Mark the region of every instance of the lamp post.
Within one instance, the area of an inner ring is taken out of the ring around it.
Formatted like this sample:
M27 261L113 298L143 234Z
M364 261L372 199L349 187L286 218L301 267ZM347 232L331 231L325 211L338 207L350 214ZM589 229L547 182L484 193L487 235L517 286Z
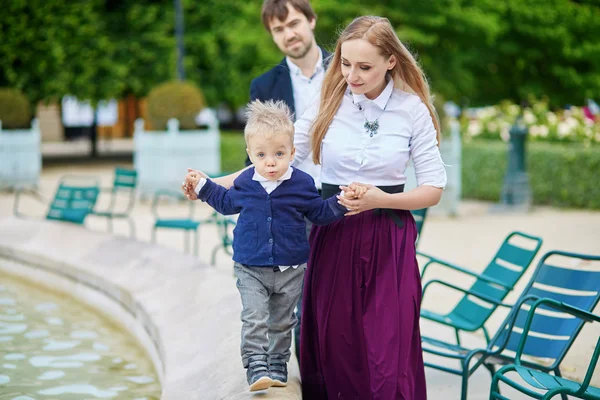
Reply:
M532 200L531 192L528 175L526 171L526 141L528 134L528 129L523 120L523 111L521 110L509 132L510 136L508 159L508 163L503 185L501 196L501 209L526 210L530 209Z
M175 10L175 26L177 49L177 78L181 81L185 80L185 73L183 64L184 50L184 22L183 9L182 5L181 0L174 0Z

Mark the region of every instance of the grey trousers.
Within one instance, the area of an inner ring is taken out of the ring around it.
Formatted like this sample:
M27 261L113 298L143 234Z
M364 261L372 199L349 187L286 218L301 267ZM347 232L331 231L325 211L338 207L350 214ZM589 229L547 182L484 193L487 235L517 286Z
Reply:
M237 278L237 287L240 293L243 307L241 315L242 322L241 343L241 352L243 367L247 368L249 358L256 355L268 355L269 359L276 358L289 361L291 351L292 331L297 322L294 310L301 294L306 264L301 265L295 269L291 267L282 272L276 267L248 267L236 262L233 267Z

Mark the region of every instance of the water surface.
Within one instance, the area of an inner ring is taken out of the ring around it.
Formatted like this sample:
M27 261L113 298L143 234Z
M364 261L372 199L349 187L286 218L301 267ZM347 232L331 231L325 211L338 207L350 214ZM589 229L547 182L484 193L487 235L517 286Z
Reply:
M22 400L41 399L47 400L120 399L152 400L160 398L161 387L149 357L128 333L101 314L70 297L59 294L0 273L0 399Z

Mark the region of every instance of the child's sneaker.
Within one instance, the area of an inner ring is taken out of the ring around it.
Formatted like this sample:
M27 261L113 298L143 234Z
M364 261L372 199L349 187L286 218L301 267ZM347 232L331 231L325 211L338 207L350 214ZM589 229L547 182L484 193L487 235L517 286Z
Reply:
M273 387L283 387L287 386L288 375L287 368L287 363L282 359L276 358L272 358L269 363L269 370L271 377L273 381Z
M266 355L260 355L258 356L253 356L249 358L249 362L247 370L247 380L250 387L250 391L256 391L268 389L269 387L273 386L273 381L270 375L267 363L267 359Z

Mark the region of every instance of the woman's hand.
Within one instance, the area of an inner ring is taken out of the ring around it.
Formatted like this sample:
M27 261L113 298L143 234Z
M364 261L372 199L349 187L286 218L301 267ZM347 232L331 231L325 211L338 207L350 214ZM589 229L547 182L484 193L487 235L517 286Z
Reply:
M342 189L346 193L350 191L357 192L361 194L358 198L351 199L346 197L338 196L338 203L349 209L349 212L344 215L346 216L350 216L358 214L361 212L377 208L382 208L382 204L384 204L387 196L390 196L375 186L369 184L365 184L354 182L349 187L343 186ZM359 188L366 189L366 191L358 189Z

